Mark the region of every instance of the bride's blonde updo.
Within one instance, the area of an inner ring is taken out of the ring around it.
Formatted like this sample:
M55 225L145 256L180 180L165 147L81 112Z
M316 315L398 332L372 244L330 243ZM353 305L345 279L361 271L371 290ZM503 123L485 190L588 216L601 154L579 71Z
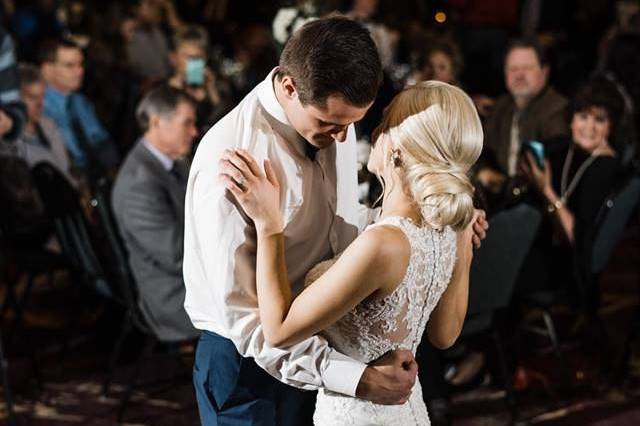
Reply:
M449 226L458 231L467 226L473 215L473 188L468 176L469 170L478 158L482 149L483 134L480 120L472 101L464 91L446 83L435 81L426 81L407 88L397 95L385 110L381 124L376 130L376 134L389 142L392 148L389 152L390 157L385 162L385 167L401 167L405 186L420 209L424 224L438 229Z

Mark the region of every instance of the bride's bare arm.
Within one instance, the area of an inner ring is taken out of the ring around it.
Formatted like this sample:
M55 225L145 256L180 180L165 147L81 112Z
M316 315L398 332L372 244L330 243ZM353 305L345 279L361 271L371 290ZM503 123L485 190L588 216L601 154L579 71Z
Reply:
M473 255L473 244L472 239L474 235L473 225L477 219L475 215L468 227L457 234L457 258L450 282L431 315L427 327L427 332L430 342L439 349L445 349L451 347L460 335L466 315L468 303L469 279L470 268ZM480 214L479 210L476 215Z
M362 234L348 247L337 262L293 301L286 267L282 218L280 214L279 185L270 164L265 161L265 174L249 154L241 151L225 155L229 164L220 164L225 174L221 177L248 215L254 220L258 239L256 274L258 301L265 339L274 346L287 346L301 341L328 327L342 317L359 303L380 289L394 288L402 279L408 265L410 254L409 242L400 230L390 227L378 227Z
M258 231L257 270L257 286L260 314L266 340L274 346L287 346L301 341L326 328L341 318L362 301L380 289L392 287L401 281L408 263L410 252L408 241L397 230L385 227L381 227L364 233L351 244L334 265L329 269L292 301L285 263L283 235ZM397 261L404 258L405 262Z

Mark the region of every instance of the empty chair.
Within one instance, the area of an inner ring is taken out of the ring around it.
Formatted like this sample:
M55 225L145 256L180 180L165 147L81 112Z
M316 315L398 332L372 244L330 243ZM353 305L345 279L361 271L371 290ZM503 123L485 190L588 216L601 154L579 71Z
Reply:
M489 220L490 227L487 237L480 248L475 252L470 275L468 312L461 334L462 338L483 334L488 335L496 347L502 376L507 392L507 403L515 414L515 400L508 371L502 340L495 324L495 314L509 305L521 267L534 239L541 221L541 215L537 210L525 204L521 204L500 212Z

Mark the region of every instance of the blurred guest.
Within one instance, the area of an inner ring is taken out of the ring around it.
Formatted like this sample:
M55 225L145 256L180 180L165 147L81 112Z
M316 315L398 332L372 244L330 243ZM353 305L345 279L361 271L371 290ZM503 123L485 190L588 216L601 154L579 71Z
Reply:
M85 170L93 175L101 174L112 169L117 165L118 157L115 148L109 139L109 135L96 116L93 103L79 92L82 85L84 76L84 56L80 47L71 40L61 39L47 43L42 47L41 69L44 79L47 84L44 101L44 115L54 121L61 130L68 150L72 155L75 166Z
M197 124L199 129L202 134L231 108L230 93L223 80L207 65L208 61L207 53L208 47L207 33L203 28L195 26L188 26L179 31L174 38L174 50L170 57L175 71L173 75L167 82L172 87L183 90L197 101Z
M20 64L18 68L21 98L27 108L27 121L24 130L16 142L18 152L31 168L38 163L44 161L51 163L76 187L78 181L71 175L71 163L62 133L52 120L42 115L46 85L41 75L39 68L31 64Z
M39 247L48 239L51 230L45 217L42 203L33 184L27 163L17 153L15 140L22 134L26 121L26 114L25 107L20 98L20 89L13 45L12 41L4 27L0 24L0 206L0 224L3 236L12 247Z
M233 84L236 98L241 98L263 80L264 75L268 74L278 63L278 56L275 44L269 28L260 24L251 24L237 31L237 36L233 38L233 59L223 61L222 67L224 75L228 77Z
M32 62L37 62L38 48L45 40L49 39L62 37L67 31L66 25L60 18L59 10L61 5L60 2L52 0L20 0L16 6L15 12L11 21L11 27L12 31L15 35L19 53L21 60Z
M192 99L180 90L163 85L152 90L142 99L137 110L137 117L144 134L135 147L130 151L119 172L113 188L112 203L120 232L128 250L130 263L138 288L140 309L157 337L164 341L175 341L196 337L198 333L192 326L183 307L185 292L182 274L185 195L188 176L187 166L183 158L190 153L196 133L196 107Z
M445 39L431 41L428 46L419 58L418 69L415 77L417 81L434 80L442 81L454 85L459 85L458 80L459 74L463 66L463 59L458 47L452 40Z
M26 119L24 106L20 100L19 86L18 81L13 43L10 36L2 26L0 26L0 140L15 140L21 133Z
M526 152L519 164L520 171L537 193L543 208L551 220L541 230L541 243L536 244L525 265L526 270L531 270L529 276L538 278L546 271L548 275L537 280L531 279L531 286L558 281L571 282L572 270L568 258L583 262L587 259L589 247L596 230L596 217L606 197L613 189L619 176L620 167L611 137L615 134L619 119L624 109L624 104L614 84L601 77L590 82L577 93L570 106L571 120L570 124L571 136L565 148L551 155L541 168L530 152Z
M522 144L533 140L547 141L566 136L568 132L565 117L567 100L548 85L549 65L544 52L538 43L532 40L524 39L512 41L506 52L504 68L505 83L509 93L499 98L493 108L485 127L485 150L477 172L477 179L492 193L500 193L507 179L516 175L518 159Z
M176 13L173 4L170 0L137 0L134 7L135 21L127 21L128 26L122 29L128 39L126 48L128 64L133 72L149 84L168 78L171 74L171 66L169 60L170 49L167 37L163 29L163 24L167 25L171 31L178 31L183 25Z
M345 15L363 24L369 30L378 50L383 67L389 72L394 65L394 50L399 37L399 34L381 23L376 21L377 13L378 15L379 0L353 0L351 8Z

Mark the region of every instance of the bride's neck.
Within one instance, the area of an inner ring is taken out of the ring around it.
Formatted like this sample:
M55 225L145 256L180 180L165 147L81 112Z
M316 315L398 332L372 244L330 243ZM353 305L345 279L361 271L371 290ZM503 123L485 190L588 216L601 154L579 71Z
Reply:
M385 185L385 193L382 202L382 211L381 216L382 218L394 216L400 216L410 218L416 223L421 223L421 215L419 210L411 198L405 190L399 178L393 177L389 183Z

